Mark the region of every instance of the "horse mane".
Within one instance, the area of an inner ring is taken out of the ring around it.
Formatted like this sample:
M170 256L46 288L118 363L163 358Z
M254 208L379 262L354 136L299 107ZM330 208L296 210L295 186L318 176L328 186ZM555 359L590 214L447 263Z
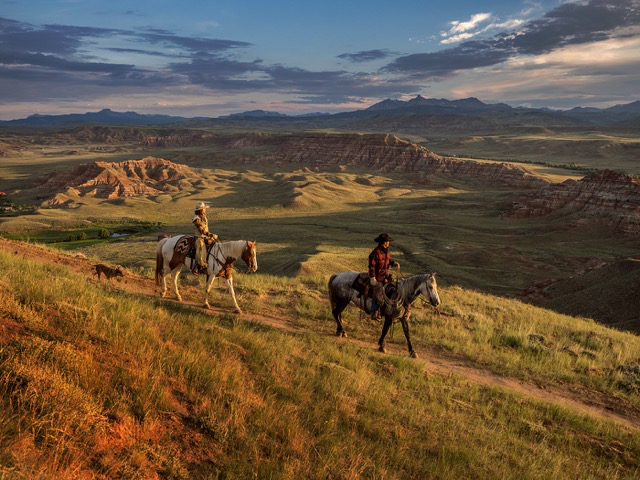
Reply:
M413 296L417 288L422 282L426 282L430 274L416 274L398 281L398 288L401 292L401 297L405 300L409 299L411 303L417 296Z

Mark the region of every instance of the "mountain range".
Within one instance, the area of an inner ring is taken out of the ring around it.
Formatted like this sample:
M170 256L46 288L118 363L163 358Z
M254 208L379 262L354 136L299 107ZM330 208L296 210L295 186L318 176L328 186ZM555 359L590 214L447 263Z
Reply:
M387 99L370 106L366 109L333 114L317 113L293 116L277 112L254 110L215 118L199 117L188 118L179 116L161 115L146 115L133 112L115 112L109 109L81 114L51 115L35 114L23 119L0 121L0 126L62 126L92 124L109 125L141 125L174 124L186 122L213 122L217 123L234 122L321 122L322 126L331 126L335 123L342 126L345 121L351 120L370 122L382 118L403 124L420 123L425 125L440 124L471 123L475 125L483 124L487 128L495 128L501 125L524 124L574 126L610 126L626 128L640 128L640 101L617 105L604 109L592 107L578 107L568 110L555 110L544 108L513 107L505 103L485 103L474 97L454 100L426 98L419 95L407 101Z

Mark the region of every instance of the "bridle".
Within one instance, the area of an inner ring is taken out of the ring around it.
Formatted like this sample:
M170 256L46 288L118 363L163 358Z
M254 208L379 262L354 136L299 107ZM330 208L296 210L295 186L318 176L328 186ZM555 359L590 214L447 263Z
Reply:
M242 255L242 259L244 260L247 265L247 273L253 273L255 270L252 271L252 267L255 266L257 267L256 263L257 253L255 245L255 240L254 242L246 241L246 247L243 251ZM244 257L246 253L246 258Z

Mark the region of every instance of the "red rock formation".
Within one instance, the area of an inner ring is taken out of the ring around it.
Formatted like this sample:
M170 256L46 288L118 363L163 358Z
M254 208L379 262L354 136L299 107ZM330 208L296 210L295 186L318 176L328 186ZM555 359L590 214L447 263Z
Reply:
M278 140L276 151L263 159L272 162L311 164L320 167L350 166L374 171L417 174L423 178L435 175L441 175L496 185L503 185L515 188L532 188L548 184L547 182L524 168L509 163L481 162L440 156L422 146L401 139L392 134L313 134L283 136ZM264 138L265 143L275 144L275 138ZM254 144L262 139L252 137Z
M53 172L38 188L45 193L40 197L46 197L54 196L44 204L53 206L60 204L61 193L65 195L90 196L109 199L147 194L157 194L167 190L179 188L179 182L186 180L199 180L199 176L187 166L178 164L159 158L147 157L141 160L132 160L121 162L96 162L88 164L82 164L67 172Z
M466 181L472 180L493 185L503 185L512 188L534 188L547 184L547 182L521 166L505 163L472 161L440 156L422 146L401 139L392 134L339 134L305 133L288 134L256 132L224 136L204 131L167 129L150 132L132 128L92 127L79 127L64 134L72 136L76 141L116 143L129 143L150 147L202 146L209 145L223 146L227 149L234 150L234 161L249 164L255 162L311 164L318 169L350 166L355 168L390 173L411 173L419 181L435 175L457 178ZM250 148L267 146L258 154Z
M572 180L567 180L561 184L551 185L536 192L528 195L513 204L505 216L512 218L522 218L542 216L557 212L567 215L576 215L580 217L598 217L617 230L627 233L635 233L640 232L640 180L629 175L608 170L602 170L587 176L578 181Z

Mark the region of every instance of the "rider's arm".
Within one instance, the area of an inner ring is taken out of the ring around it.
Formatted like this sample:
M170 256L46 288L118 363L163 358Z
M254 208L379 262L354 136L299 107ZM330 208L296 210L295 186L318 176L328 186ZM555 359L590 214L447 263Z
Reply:
M196 218L193 220L194 226L195 224L196 229L200 235L204 235L205 237L209 233L207 228L204 223L199 219L201 218Z
M376 266L378 262L378 259L375 251L369 255L369 275L371 278L375 278L376 270Z

